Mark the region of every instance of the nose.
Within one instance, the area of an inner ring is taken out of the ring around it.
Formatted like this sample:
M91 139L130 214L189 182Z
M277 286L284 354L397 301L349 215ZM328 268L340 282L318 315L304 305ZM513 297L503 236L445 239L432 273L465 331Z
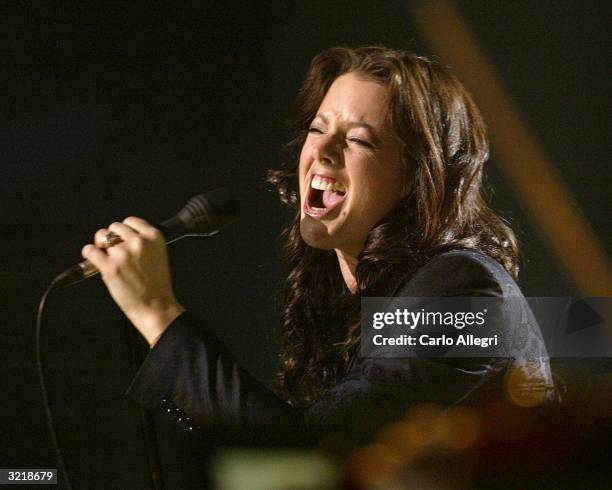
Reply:
M341 164L342 152L341 144L334 135L328 134L318 139L312 146L312 156L315 161L328 165L337 165Z

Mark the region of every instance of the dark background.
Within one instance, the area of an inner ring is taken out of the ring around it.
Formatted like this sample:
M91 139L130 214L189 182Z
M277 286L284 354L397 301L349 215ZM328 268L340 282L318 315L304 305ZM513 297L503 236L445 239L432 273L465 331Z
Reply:
M79 251L97 229L129 215L140 215L154 222L172 216L190 196L219 185L229 185L239 197L241 212L238 222L211 239L187 239L172 246L171 257L177 294L231 349L249 371L268 384L275 367L280 290L283 280L278 235L288 216L264 182L265 170L279 163L279 149L286 137L285 121L309 60L321 49L334 45L380 44L432 54L420 40L405 1L349 1L206 3L198 5L106 2L104 7L68 6L62 2L4 2L1 8L1 109L2 283L0 468L57 468L45 422L34 362L34 319L39 298L52 277L79 259ZM463 0L457 3L493 64L508 93L564 179L607 252L611 254L610 213L608 38L609 2ZM135 370L130 361L125 322L97 278L52 296L47 305L43 335L49 390L61 441L78 488L150 488L137 407L122 396ZM550 296L579 294L497 169L495 147L488 170L494 207L513 223L523 244L523 265L520 283L526 296ZM199 477L208 448L163 421L157 425L167 488L186 488Z

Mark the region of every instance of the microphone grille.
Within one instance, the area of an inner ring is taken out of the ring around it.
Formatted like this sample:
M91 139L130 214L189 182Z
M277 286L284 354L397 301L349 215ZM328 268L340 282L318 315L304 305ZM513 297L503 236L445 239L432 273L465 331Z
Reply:
M215 233L222 227L234 220L237 214L237 203L233 196L227 188L219 188L195 196L188 201L184 208L180 211L178 216L183 223L190 234L198 234L207 235Z

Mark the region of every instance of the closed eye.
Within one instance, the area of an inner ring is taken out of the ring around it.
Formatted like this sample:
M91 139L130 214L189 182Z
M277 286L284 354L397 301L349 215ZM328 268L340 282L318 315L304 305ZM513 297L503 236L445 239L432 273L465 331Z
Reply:
M373 150L374 149L376 148L375 145L365 140L359 138L351 137L352 138L347 138L348 140Z
M323 134L323 130L322 130L319 128L312 126L308 129L309 134L310 133Z
M348 137L347 140L369 149L374 150L378 147L374 144L368 141L360 138L354 137ZM315 126L311 126L308 130L309 133L318 134L324 134L325 132L324 130Z

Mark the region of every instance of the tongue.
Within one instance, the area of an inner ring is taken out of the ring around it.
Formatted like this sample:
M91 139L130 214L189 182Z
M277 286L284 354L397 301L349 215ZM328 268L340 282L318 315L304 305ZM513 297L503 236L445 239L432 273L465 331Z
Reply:
M333 207L337 204L344 199L345 194L334 191L329 190L325 190L322 195L322 202L326 209L327 208Z

